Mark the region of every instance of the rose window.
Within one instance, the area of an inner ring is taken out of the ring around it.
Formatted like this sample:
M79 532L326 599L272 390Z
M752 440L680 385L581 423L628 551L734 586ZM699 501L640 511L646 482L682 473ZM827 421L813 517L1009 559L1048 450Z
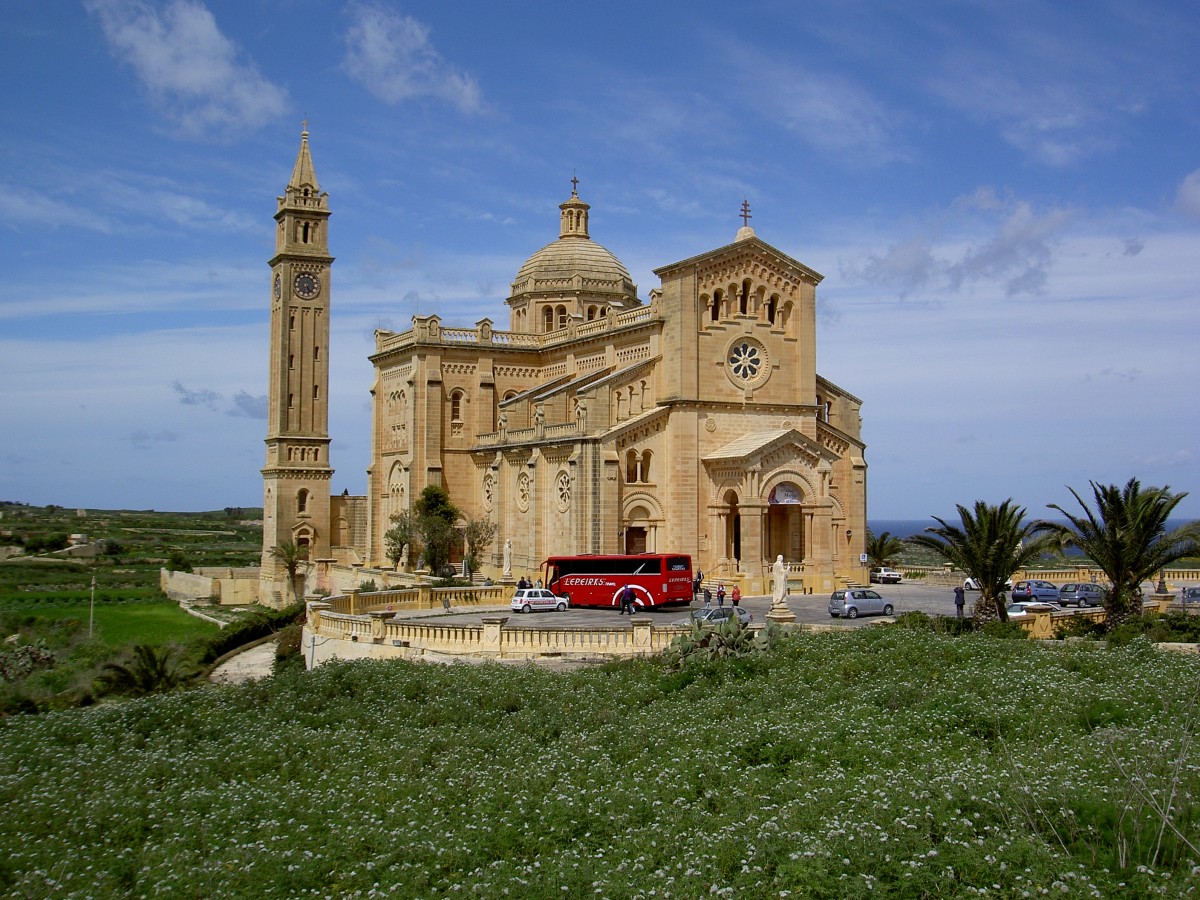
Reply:
M557 478L557 489L559 510L565 511L570 506L571 492L571 480L568 473L562 471Z
M762 355L758 347L745 341L731 348L729 359L730 368L735 376L744 381L750 381L757 377L761 369L763 362Z

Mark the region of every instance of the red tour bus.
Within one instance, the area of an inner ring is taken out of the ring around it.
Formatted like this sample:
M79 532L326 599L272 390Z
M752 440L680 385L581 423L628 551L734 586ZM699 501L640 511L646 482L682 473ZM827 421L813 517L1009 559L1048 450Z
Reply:
M686 555L645 553L633 555L586 555L551 557L544 562L544 585L556 595L568 597L572 607L596 607L619 608L621 593L627 583L633 589L635 606L643 608L690 602L693 597L691 557Z

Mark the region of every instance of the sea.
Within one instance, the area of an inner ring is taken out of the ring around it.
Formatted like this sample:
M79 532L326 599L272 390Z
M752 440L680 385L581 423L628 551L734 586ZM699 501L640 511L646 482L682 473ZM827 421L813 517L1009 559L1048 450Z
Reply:
M888 531L893 537L903 539L922 532L927 528L939 524L931 517L923 519L874 519L868 521L868 527L876 536ZM1172 530L1193 521L1188 519L1173 519L1166 522L1167 529ZM956 512L942 517L948 525L955 526L962 525Z

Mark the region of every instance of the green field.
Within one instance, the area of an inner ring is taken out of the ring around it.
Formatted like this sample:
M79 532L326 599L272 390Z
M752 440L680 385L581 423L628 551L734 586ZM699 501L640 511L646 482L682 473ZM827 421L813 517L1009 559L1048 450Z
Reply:
M176 603L164 599L157 601L143 601L125 602L99 601L95 604L92 624L95 638L110 647L119 648L138 643L156 644L185 642L191 638L216 634L218 626L184 612ZM33 604L19 604L0 601L0 614L13 613L24 619L33 616L49 622L68 620L77 620L86 632L89 621L89 603L77 601ZM3 621L12 621L8 616Z
M70 558L42 549L0 562L0 637L15 640L0 647L0 676L12 671L7 661L37 645L54 653L54 665L8 681L0 677L0 714L88 702L94 697L96 681L106 663L120 661L132 645L190 645L191 657L202 651L197 640L217 634L218 626L185 613L159 590L160 569L256 565L261 549L261 510L233 509L201 513L83 510L0 503L0 545L35 548L62 543L68 534L83 534L101 549L91 558ZM94 582L94 640L87 637Z
M1143 638L1116 649L1097 644L1045 645L971 635L956 638L892 626L788 638L768 656L695 664L673 673L653 659L561 674L526 667L344 662L238 687L213 686L141 700L0 721L0 891L11 897L157 896L186 897L930 897L1177 897L1200 892L1200 755L1194 751L1200 658L1156 651Z

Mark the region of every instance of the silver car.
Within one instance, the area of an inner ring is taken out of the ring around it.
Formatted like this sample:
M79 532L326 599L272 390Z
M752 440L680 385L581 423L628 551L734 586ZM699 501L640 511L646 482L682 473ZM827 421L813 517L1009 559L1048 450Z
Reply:
M831 617L857 618L861 614L880 613L884 615L893 615L894 605L887 599L874 590L855 588L835 591L830 596L828 609Z
M1011 592L1011 601L1045 601L1057 605L1059 598L1059 587L1049 582L1040 580L1023 580L1015 583Z
M721 625L735 617L744 625L748 625L752 620L752 615L746 608L729 606L721 607L714 607L710 606L692 611L690 619L681 621L673 624L687 625L693 622L699 622L708 625Z
M1097 584L1086 582L1070 582L1065 584L1060 588L1058 602L1060 606L1074 605L1080 607L1095 607L1104 605L1107 599L1108 593L1106 588Z

